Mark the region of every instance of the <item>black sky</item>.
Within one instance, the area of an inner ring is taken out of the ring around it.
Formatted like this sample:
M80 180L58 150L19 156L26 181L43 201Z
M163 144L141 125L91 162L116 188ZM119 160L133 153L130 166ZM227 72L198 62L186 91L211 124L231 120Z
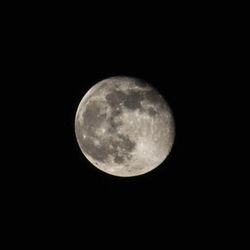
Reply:
M107 32L94 29L86 34L84 28L81 35L71 28L52 35L53 39L39 52L42 59L42 69L38 69L41 76L40 82L35 87L39 93L39 87L44 95L39 95L44 103L40 104L45 131L42 140L45 140L45 158L43 154L41 170L48 180L49 184L45 191L54 194L59 201L65 200L83 208L87 205L94 209L104 203L108 210L115 206L130 211L131 206L141 210L145 206L147 210L163 209L175 206L179 209L187 203L194 202L197 206L210 187L206 186L211 169L208 162L210 153L207 149L211 137L206 119L209 107L210 95L214 87L211 83L211 72L213 68L212 49L203 33L198 30L190 30L176 25L175 29L164 27L156 33L146 27L140 27L134 31L120 29ZM159 168L143 176L135 178L118 178L107 175L92 167L84 157L78 147L74 133L74 118L77 107L82 97L91 86L102 79L117 75L124 75L141 78L149 82L162 93L172 108L176 124L176 140L170 156Z
M188 15L166 15L162 12L153 20L146 14L123 17L117 14L106 20L105 16L95 21L93 16L85 18L81 15L66 15L58 13L47 18L41 18L34 22L27 20L26 24L17 24L19 42L16 51L17 59L16 64L21 66L17 76L23 79L22 90L26 91L21 108L28 111L29 123L24 114L19 115L27 132L23 134L26 145L23 149L27 158L26 167L18 171L26 176L22 184L26 190L23 194L36 211L40 211L41 218L61 225L72 220L84 222L90 220L99 226L92 230L105 230L105 225L111 223L113 230L120 229L122 225L141 228L141 224L153 223L148 230L170 224L177 227L181 223L186 230L193 222L198 228L213 219L215 205L221 199L218 190L218 163L213 160L218 155L214 130L218 123L218 114L213 111L220 98L220 92L223 68L222 62L228 54L224 53L225 45L222 36L224 30L201 15L195 18ZM176 126L176 139L170 155L162 165L153 171L139 177L121 178L108 175L96 169L84 158L77 144L74 132L74 120L77 107L84 94L97 82L105 78L118 75L123 75L142 78L152 84L165 97L173 112Z

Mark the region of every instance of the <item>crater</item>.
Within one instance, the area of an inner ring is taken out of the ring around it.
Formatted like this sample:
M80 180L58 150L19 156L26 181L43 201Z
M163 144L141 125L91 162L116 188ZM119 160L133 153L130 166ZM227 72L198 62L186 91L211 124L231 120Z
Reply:
M147 109L148 114L151 116L155 116L157 113L154 109L150 107L150 108Z
M122 157L117 155L116 157L115 155L114 162L115 162L119 164L123 163L125 159Z

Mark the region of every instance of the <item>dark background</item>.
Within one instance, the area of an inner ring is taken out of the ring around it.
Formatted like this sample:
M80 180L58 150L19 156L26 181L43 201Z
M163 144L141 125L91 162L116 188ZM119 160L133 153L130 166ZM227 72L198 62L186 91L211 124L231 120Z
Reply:
M47 45L42 53L43 71L45 75L41 74L41 82L39 86L44 94L41 105L42 115L42 123L45 127L43 135L45 156L40 152L43 164L39 165L42 175L46 177L41 189L55 205L71 211L79 211L83 214L100 218L106 217L107 221L125 220L129 217L139 220L146 216L148 220L178 220L183 217L189 219L187 213L196 216L209 206L208 201L214 190L214 184L209 181L209 175L216 177L215 169L209 163L210 156L213 152L209 145L210 141L213 137L211 120L207 118L208 109L212 107L211 102L214 87L211 81L211 75L216 74L215 60L211 43L207 41L206 36L200 32L176 24L172 29L163 28L155 33L154 28L140 26L131 32L127 27L105 31L93 28L89 31L79 35L77 30L67 29L57 31L54 40ZM176 137L174 146L170 155L160 167L145 175L133 178L121 178L110 176L99 171L89 163L82 154L77 144L74 132L74 118L79 102L88 89L101 79L116 75L124 75L141 78L149 82L163 94L172 108L176 124ZM43 52L48 58L44 58Z
M46 230L68 232L69 228L87 230L91 234L122 234L127 232L130 238L151 237L154 232L167 230L175 234L180 230L204 238L203 232L212 226L214 231L222 224L224 213L220 205L227 194L221 175L218 144L218 135L222 130L218 121L224 114L218 104L222 100L223 78L226 73L225 61L230 60L224 35L228 31L224 19L218 20L202 11L193 13L188 12L183 8L172 12L165 9L152 15L151 11L138 11L131 9L123 12L117 11L88 14L61 11L56 9L43 13L33 12L28 16L22 16L22 22L14 23L14 39L10 42L16 58L14 62L20 69L15 73L20 80L19 89L26 93L22 96L16 91L21 100L19 108L26 111L15 114L22 122L19 126L23 127L22 140L25 145L19 145L22 150L19 159L24 157L24 167L19 169L16 175L25 176L18 181L20 189L15 189L26 212L34 218L34 228L37 224L46 225ZM80 151L74 133L74 118L80 100L93 85L102 79L117 75L123 75L142 78L152 84L166 99L172 109L176 125L176 138L171 153L164 163L153 171L139 177L121 178L112 176L99 171L88 162Z

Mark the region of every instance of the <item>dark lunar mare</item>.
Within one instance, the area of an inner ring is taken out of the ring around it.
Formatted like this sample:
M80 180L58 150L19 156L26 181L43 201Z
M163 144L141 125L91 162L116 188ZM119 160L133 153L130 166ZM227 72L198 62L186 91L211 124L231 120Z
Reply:
M123 103L126 98L126 94L125 93L121 91L116 90L114 91L113 91L107 94L105 98L106 98L107 103L111 106L111 108L120 104L121 103Z
M141 102L144 98L141 92L135 91L130 91L128 95L126 95L126 98L123 103L125 107L131 110L142 109Z

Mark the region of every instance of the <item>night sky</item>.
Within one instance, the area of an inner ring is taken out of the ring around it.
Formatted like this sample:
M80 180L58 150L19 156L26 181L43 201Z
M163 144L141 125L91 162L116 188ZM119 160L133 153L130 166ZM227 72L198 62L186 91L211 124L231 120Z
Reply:
M215 208L221 197L218 191L218 162L213 160L218 153L216 148L217 140L215 129L219 130L217 118L221 115L213 111L219 98L219 87L223 77L217 73L222 71L221 60L225 58L223 52L223 42L219 39L221 32L211 28L211 22L200 22L195 19L168 18L161 14L152 23L147 15L130 19L120 18L119 24L113 25L116 19L95 22L90 18L85 19L78 15L62 19L56 17L47 22L38 21L25 29L20 29L19 37L20 41L17 64L22 66L18 76L23 79L22 89L26 92L21 109L29 111L26 119L24 113L19 115L26 132L21 134L27 146L22 146L26 160L25 167L17 170L26 177L20 180L25 189L21 203L25 200L30 205L30 213L37 211L40 219L63 227L67 223L73 222L94 233L101 233L107 230L105 225L111 225L113 231L118 232L129 226L134 237L139 229L149 233L159 227L172 226L173 232L180 226L186 231L195 223L197 230L214 218ZM121 75L141 78L150 83L165 97L172 110L176 127L176 136L172 151L163 164L154 170L142 176L126 178L121 178L105 174L90 164L81 152L76 140L74 129L74 121L77 108L84 94L96 83L106 78L117 75Z
M84 210L88 208L97 212L101 208L109 214L120 214L120 210L134 214L132 207L139 211L146 209L150 213L162 213L166 209L180 210L190 202L200 206L199 200L203 200L208 188L206 185L211 169L209 165L209 155L212 153L207 151L208 141L212 139L210 132L207 128L207 112L209 108L208 98L211 91L211 78L209 65L203 59L209 56L210 51L204 50L201 42L197 43L195 34L187 32L179 35L174 32L169 35L164 32L157 36L145 30L140 35L120 30L113 35L97 33L89 40L82 36L76 35L60 44L55 44L45 67L48 75L41 84L41 88L46 91L45 106L40 107L48 113L43 113L46 130L45 137L47 141L46 154L44 165L40 168L49 181L49 187L44 189L50 194L52 189L51 198L63 202ZM84 94L97 82L105 78L117 75L123 75L142 78L152 84L166 99L172 109L176 125L176 135L175 142L170 155L162 165L153 171L145 175L133 178L120 178L108 175L98 170L89 163L82 154L77 144L74 132L74 120L77 107ZM91 37L91 32L87 37Z

